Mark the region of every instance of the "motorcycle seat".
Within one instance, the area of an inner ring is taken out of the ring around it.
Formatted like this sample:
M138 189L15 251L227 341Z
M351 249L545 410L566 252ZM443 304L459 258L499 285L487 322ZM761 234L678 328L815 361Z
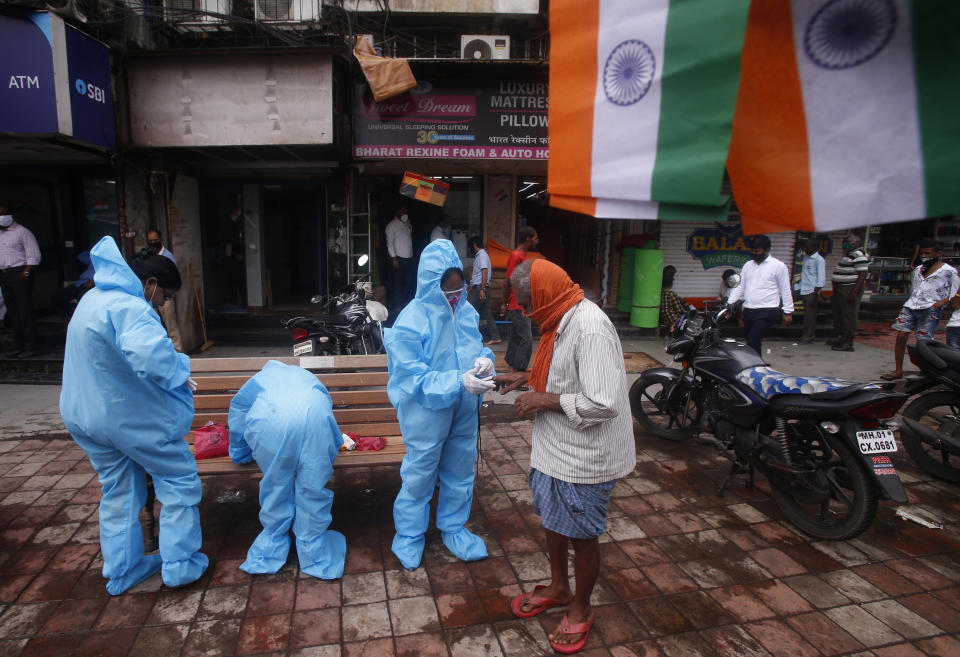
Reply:
M960 350L949 347L942 343L931 341L923 341L917 343L916 350L921 357L925 360L930 361L933 366L938 369L946 368L956 370L960 370Z
M781 395L821 395L825 399L846 397L845 388L851 394L856 391L868 389L884 389L884 385L877 383L865 383L845 380L832 377L810 377L793 375L777 371L767 366L759 366L742 370L737 376L739 382L749 387L766 400Z

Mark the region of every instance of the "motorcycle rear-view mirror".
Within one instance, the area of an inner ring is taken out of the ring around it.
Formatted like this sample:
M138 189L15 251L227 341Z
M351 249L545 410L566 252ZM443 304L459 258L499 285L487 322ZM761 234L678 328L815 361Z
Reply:
M734 273L725 278L724 282L727 287L732 289L737 287L741 280L741 275Z
M310 302L313 304L318 304L322 302L323 298L321 295L316 295L312 297L311 298Z
M365 254L361 254L357 259L357 265L358 267L362 267L366 265L368 263L369 259L367 255Z

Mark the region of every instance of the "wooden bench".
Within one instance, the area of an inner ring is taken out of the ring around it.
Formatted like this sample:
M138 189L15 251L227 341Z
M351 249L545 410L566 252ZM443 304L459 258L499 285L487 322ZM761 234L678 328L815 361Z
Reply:
M301 367L315 373L328 390L333 402L335 418L342 433L353 432L361 436L382 436L387 443L382 451L341 451L334 463L335 468L358 466L395 465L401 462L406 451L404 446L396 413L388 398L386 388L388 377L386 355L359 355L355 356L340 356L228 358L191 358L191 374L198 384L194 397L195 413L192 428L196 429L211 421L227 426L230 402L237 391L270 360ZM228 456L197 460L199 475L260 472L255 462L245 465L234 464ZM193 448L193 431L186 438Z

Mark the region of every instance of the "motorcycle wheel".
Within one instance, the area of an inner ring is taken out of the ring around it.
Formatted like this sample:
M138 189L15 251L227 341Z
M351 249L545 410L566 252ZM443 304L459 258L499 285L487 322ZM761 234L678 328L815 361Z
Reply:
M916 421L939 433L957 437L960 433L960 397L951 392L936 392L920 396L903 410L903 416ZM900 438L906 450L920 468L934 476L955 483L960 483L960 456L944 450L937 450L930 445L913 437L905 431L900 431Z
M667 399L672 383L654 379L645 379L641 377L634 382L629 392L629 397L632 414L646 431L661 438L677 441L687 440L698 434L700 429L701 407L693 398L691 387L681 384L676 386Z
M826 434L825 439L833 453L829 458L819 464L813 473L793 474L766 467L765 472L771 484L771 491L775 502L793 524L806 533L817 538L829 540L846 540L859 535L869 527L877 512L879 491L861 462L842 439Z

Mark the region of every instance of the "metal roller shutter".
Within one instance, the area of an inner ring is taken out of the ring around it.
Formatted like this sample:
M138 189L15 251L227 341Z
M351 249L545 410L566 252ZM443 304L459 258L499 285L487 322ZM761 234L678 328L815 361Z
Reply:
M687 250L687 238L697 229L714 227L712 222L660 222L660 248L665 251L665 265L674 265L677 269L673 290L684 298L716 298L720 287L722 273L729 267L721 266L704 270L700 260L695 259ZM781 260L790 268L793 262L796 238L796 233L792 232L770 233L772 255ZM827 271L829 278L830 266L828 261Z

